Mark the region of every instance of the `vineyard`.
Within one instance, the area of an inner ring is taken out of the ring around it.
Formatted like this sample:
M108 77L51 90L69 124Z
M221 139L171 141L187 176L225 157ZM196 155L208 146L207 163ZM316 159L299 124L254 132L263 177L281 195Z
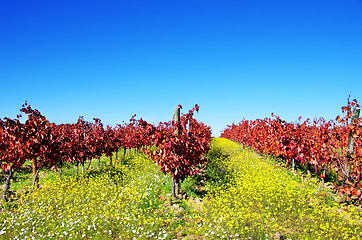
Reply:
M335 189L342 195L347 195L347 203L353 203L360 206L362 199L361 185L362 173L362 118L359 118L360 107L355 100L342 107L343 116L337 116L336 121L331 120L327 121L322 118L313 120L312 122L308 119L301 123L301 118L294 124L281 120L280 117L272 115L273 119L268 118L251 121L243 119L238 125L232 124L220 136L243 144L260 153L274 156L283 159L286 163L286 167L292 166L293 170L296 164L306 166L309 172L320 173L319 177L323 180L326 176L326 172L331 175L335 175L337 179L334 183Z
M198 171L197 165L206 162L202 155L207 153L211 135L211 129L193 118L194 112L200 110L197 105L186 114L179 117L181 105L177 107L178 114L177 119L154 126L141 119L136 120L134 115L128 124L124 123L112 128L108 126L104 128L100 119L94 118L94 123L85 121L83 117L79 118L76 124L62 124L58 125L51 123L37 110L25 103L20 111L29 117L23 125L19 119L21 115L16 119L6 118L0 121L0 163L6 179L3 195L4 201L10 186L11 178L14 173L22 168L23 164L28 160L32 161L33 183L34 188L38 188L38 175L40 170L44 168L51 168L58 169L61 175L61 167L67 162L77 166L81 165L84 170L85 161L89 161L86 170L90 165L93 158L100 159L102 154L109 157L111 165L113 152L118 152L118 149L123 148L125 153L128 149L142 150L161 167L162 172L171 174L176 188L180 180ZM155 145L156 149L148 148Z
M75 124L52 124L37 110L25 103L20 111L22 115L27 115L27 120L22 124L20 115L15 119L5 118L0 120L0 157L4 183L2 199L3 205L0 215L0 239L81 239L253 239L360 239L362 230L361 193L362 127L358 103L354 100L342 108L343 116L338 116L334 122L321 119L299 121L294 124L281 120L279 116L253 121L245 120L227 127L219 139L211 138L211 128L193 118L199 110L198 104L186 114L180 114L181 104L176 108L173 120L155 125L133 116L128 123L124 122L113 127L103 125L99 118L90 123L81 116ZM31 173L31 185L11 191L14 176L23 174L28 168ZM333 186L332 190L327 187L326 182ZM39 175L43 179L39 185Z

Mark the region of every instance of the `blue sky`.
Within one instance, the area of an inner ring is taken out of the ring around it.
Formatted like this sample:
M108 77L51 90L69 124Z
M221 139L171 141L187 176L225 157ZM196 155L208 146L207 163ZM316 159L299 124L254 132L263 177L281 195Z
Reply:
M182 104L185 112L196 104L200 104L200 111L195 117L211 127L215 137L229 124L238 123L242 118L251 119L268 117L273 112L288 121L295 121L300 115L304 118L324 117L329 120L341 113L341 106L345 105L348 95L362 102L362 0L290 0L158 1L122 1L48 1L2 0L0 4L0 117L16 117L22 104L27 100L31 106L41 111L52 123L74 123L81 115L90 121L94 117L100 117L103 123L114 125L128 120L134 114L152 123L171 120L175 105Z

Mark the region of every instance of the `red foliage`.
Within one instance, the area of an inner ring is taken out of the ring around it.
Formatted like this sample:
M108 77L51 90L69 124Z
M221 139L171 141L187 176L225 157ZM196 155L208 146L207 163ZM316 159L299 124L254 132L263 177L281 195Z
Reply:
M206 158L202 156L208 152L211 138L211 134L210 127L204 125L193 118L194 111L198 111L200 107L196 106L186 114L182 114L180 121L180 123L173 122L161 123L156 127L149 125L145 128L149 131L154 143L159 148L152 150L147 148L142 151L146 152L154 162L161 167L162 172L171 174L176 181L182 180L191 175L197 173L198 169L197 170L198 165L206 162Z
M30 108L32 107L26 103L25 103L20 111L28 115L28 118L23 126L23 130L22 139L24 145L26 156L25 154L26 159L37 159L37 168L56 165L60 159L60 155L57 147L56 136L53 135L52 128L55 125L50 123L38 110Z
M20 123L18 119L13 120L5 117L4 121L0 119L0 160L1 168L8 172L12 168L17 169L15 168L20 168L25 161L27 152L26 146L26 141L24 141L24 125Z
M0 120L0 167L6 171L13 169L20 168L26 160L33 160L35 171L44 167L55 167L60 166L66 161L77 164L82 163L86 160L98 157L102 154L110 156L121 147L142 149L159 165L164 173L171 173L174 179L182 179L196 172L198 164L207 161L202 155L208 152L211 135L210 128L192 118L194 111L200 110L197 105L187 114L183 114L180 123L161 123L156 127L141 119L136 121L135 114L130 120L129 124L124 123L113 128L108 125L105 129L100 119L94 118L94 123L86 121L80 116L76 124L58 124L50 123L38 110L32 109L26 102L20 111L28 115L28 119L23 125L18 119L14 120L7 118ZM157 150L152 151L144 146L157 145ZM174 134L176 128L179 134Z
M307 161L315 166L316 172L320 169L327 169L332 170L338 173L341 180L348 181L353 183L353 189L347 192L343 190L348 184L343 185L339 190L350 195L354 194L362 201L359 187L362 175L362 139L361 135L362 129L362 118L356 119L352 124L351 120L352 114L352 108L358 106L357 101L354 100L346 106L342 107L343 117L338 116L335 121L327 121L322 118L314 119L311 123L308 119L303 122L299 121L294 124L281 120L279 117L272 114L273 119L267 118L260 120L251 121L243 119L238 125L233 124L227 127L221 135L221 137L227 138L241 143L259 152L266 154L271 154L286 159L287 163L294 159L304 165ZM355 143L353 153L349 156L347 152L348 137L350 133ZM351 176L347 174L344 168L344 163L348 157L352 166L352 171ZM351 191L354 189L358 189L358 191ZM349 185L348 190L352 185Z

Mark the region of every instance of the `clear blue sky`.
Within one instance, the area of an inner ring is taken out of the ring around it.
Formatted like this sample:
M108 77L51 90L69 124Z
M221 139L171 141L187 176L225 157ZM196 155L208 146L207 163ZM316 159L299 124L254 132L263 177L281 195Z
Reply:
M33 107L41 111L52 123L74 123L81 114L90 122L94 116L101 118L103 123L114 125L128 120L134 114L152 123L171 120L175 105L182 104L185 112L197 103L201 106L196 118L212 127L214 137L218 135L228 124L237 123L243 118L252 119L268 117L273 112L288 121L295 121L300 115L304 118L324 117L329 120L340 114L342 105L346 103L348 95L362 102L362 0L282 0L165 1L142 1L136 0L98 1L0 0L0 87L1 91L0 116L15 118L25 100Z

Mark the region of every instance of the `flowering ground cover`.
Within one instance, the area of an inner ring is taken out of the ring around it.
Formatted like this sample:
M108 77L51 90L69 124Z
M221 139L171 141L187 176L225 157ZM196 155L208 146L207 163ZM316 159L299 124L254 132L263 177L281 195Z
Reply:
M272 160L262 157L249 149L243 149L241 145L225 139L213 139L208 157L209 161L204 172L206 194L199 195L194 190L199 188L198 176L188 177L181 186L191 198L173 200L173 206L169 198L171 177L162 173L159 168L142 153L135 153L133 157L124 159L113 165L87 171L79 175L66 175L61 178L50 178L42 183L42 187L31 194L26 194L13 206L4 208L0 214L0 239L221 239L333 239L360 239L362 230L362 215L358 208L350 207L343 210L339 204L335 202L333 195L313 178L294 173L277 166Z
M227 166L225 173L229 177L229 182L212 190L204 200L204 208L194 216L200 220L195 232L207 238L268 239L282 238L291 239L362 239L362 219L361 209L352 206L343 210L340 205L336 203L331 193L313 178L303 176L297 173L293 173L274 164L273 160L262 158L254 152L243 148L238 144L225 139L214 139L211 149L215 150L219 148L225 154L229 155L220 162L223 166Z
M168 234L163 228L165 219L174 217L171 212L159 211L163 202L159 197L164 191L170 181L170 177L162 174L155 165L142 154L136 154L125 164L120 163L102 168L100 171L95 170L86 172L79 176L69 176L53 181L46 182L40 189L31 194L25 195L20 201L17 208L4 210L1 215L1 223L0 237L6 239L47 239L51 238L58 239L62 238L67 239L93 238L97 239L132 238L146 238L156 236L161 239L167 238Z

